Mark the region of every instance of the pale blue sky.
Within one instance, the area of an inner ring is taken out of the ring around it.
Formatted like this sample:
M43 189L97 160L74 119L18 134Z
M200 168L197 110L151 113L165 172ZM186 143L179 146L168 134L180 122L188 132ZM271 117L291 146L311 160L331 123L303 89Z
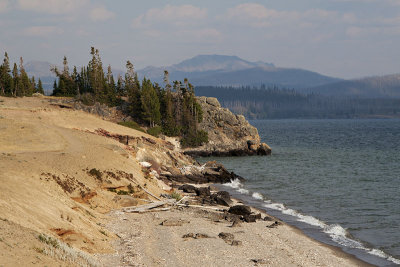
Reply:
M400 0L282 0L248 1L229 0L173 1L158 0L150 1L122 0L107 1L83 0L0 0L0 53L7 51L14 62L21 55L25 61L42 60L60 64L63 56L67 56L71 65L82 65L88 63L90 46L99 48L104 64L110 64L115 68L123 69L126 59L133 61L137 69L150 65L158 66L169 65L199 54L217 54L236 55L246 60L271 62L278 66L303 68L342 78L351 78L379 74L400 73Z

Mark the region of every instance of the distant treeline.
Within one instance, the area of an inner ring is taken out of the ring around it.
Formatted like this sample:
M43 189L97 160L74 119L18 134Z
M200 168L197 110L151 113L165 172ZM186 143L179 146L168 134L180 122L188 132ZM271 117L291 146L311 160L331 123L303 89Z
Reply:
M97 102L112 106L121 106L135 121L146 125L151 128L147 131L157 136L160 132L170 136L181 136L182 146L197 146L208 141L208 134L204 131L198 129L198 123L202 121L203 112L200 105L196 100L193 87L186 78L184 82L174 81L172 86L169 81L169 73L164 71L164 88L157 84L145 78L140 82L131 62L127 61L126 66L127 70L123 78L120 74L115 82L110 65L107 69L107 73L104 72L102 61L98 50L91 46L90 54L91 58L87 66L81 67L79 71L75 65L70 72L67 58L63 57L63 67L61 71L57 67L51 68L57 77L53 87L53 96L74 97L88 105L92 105ZM21 57L19 72L16 63L11 74L7 52L4 61L0 68L0 95L13 97L30 96L36 92L44 94L41 81L36 85L33 77L29 78L24 69Z
M228 108L237 114L242 114L249 118L256 119L279 118L352 118L363 117L386 116L400 116L400 99L386 99L370 98L372 99L349 97L328 97L312 93L308 94L303 94L291 89L285 89L274 86L267 87L263 85L260 87L222 87L204 86L196 88L196 94L202 96L217 97L223 107Z

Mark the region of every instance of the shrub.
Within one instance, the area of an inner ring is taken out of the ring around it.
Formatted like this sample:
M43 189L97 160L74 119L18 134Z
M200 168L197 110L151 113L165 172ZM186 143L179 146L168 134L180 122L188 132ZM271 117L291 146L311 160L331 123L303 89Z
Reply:
M162 127L160 126L157 126L153 127L147 130L147 133L153 136L157 137L161 134L162 130Z
M188 134L186 135L181 139L181 143L182 147L197 147L203 145L203 144L208 142L208 133L203 130L199 130L201 131L198 131L194 134Z
M118 124L123 126L137 130L143 132L147 132L142 128L141 128L139 124L134 121L120 121L122 122L118 122Z
M93 106L94 105L96 101L95 102L95 98L92 94L88 93L87 93L80 95L76 97L79 101L80 101L85 105L89 106Z
M129 193L129 192L124 190L120 190L116 193L119 195L128 195Z
M101 181L102 181L102 173L98 170L94 168L92 168L89 172L90 175Z

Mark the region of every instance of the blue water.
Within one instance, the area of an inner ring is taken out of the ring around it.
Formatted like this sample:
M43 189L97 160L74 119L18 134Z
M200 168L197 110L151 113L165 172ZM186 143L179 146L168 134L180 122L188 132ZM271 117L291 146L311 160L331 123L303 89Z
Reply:
M258 130L262 140L271 146L273 153L267 157L231 157L215 159L221 162L229 169L248 179L244 184L233 183L229 185L231 190L258 201L260 205L282 219L294 224L307 233L327 243L334 244L364 260L379 266L392 266L400 263L400 120L262 120L251 122Z

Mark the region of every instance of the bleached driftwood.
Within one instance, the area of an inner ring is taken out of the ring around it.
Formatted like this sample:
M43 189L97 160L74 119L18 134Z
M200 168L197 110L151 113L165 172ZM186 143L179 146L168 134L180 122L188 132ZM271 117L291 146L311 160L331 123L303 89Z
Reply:
M199 208L204 209L208 209L217 211L221 211L221 208L208 207L206 206L195 205L179 204L178 203L176 204L177 206L188 207Z
M170 204L174 203L175 200L169 200L167 201L160 201L152 203L142 205L138 206L128 207L123 209L122 211L129 213L142 213L162 206L166 204Z

